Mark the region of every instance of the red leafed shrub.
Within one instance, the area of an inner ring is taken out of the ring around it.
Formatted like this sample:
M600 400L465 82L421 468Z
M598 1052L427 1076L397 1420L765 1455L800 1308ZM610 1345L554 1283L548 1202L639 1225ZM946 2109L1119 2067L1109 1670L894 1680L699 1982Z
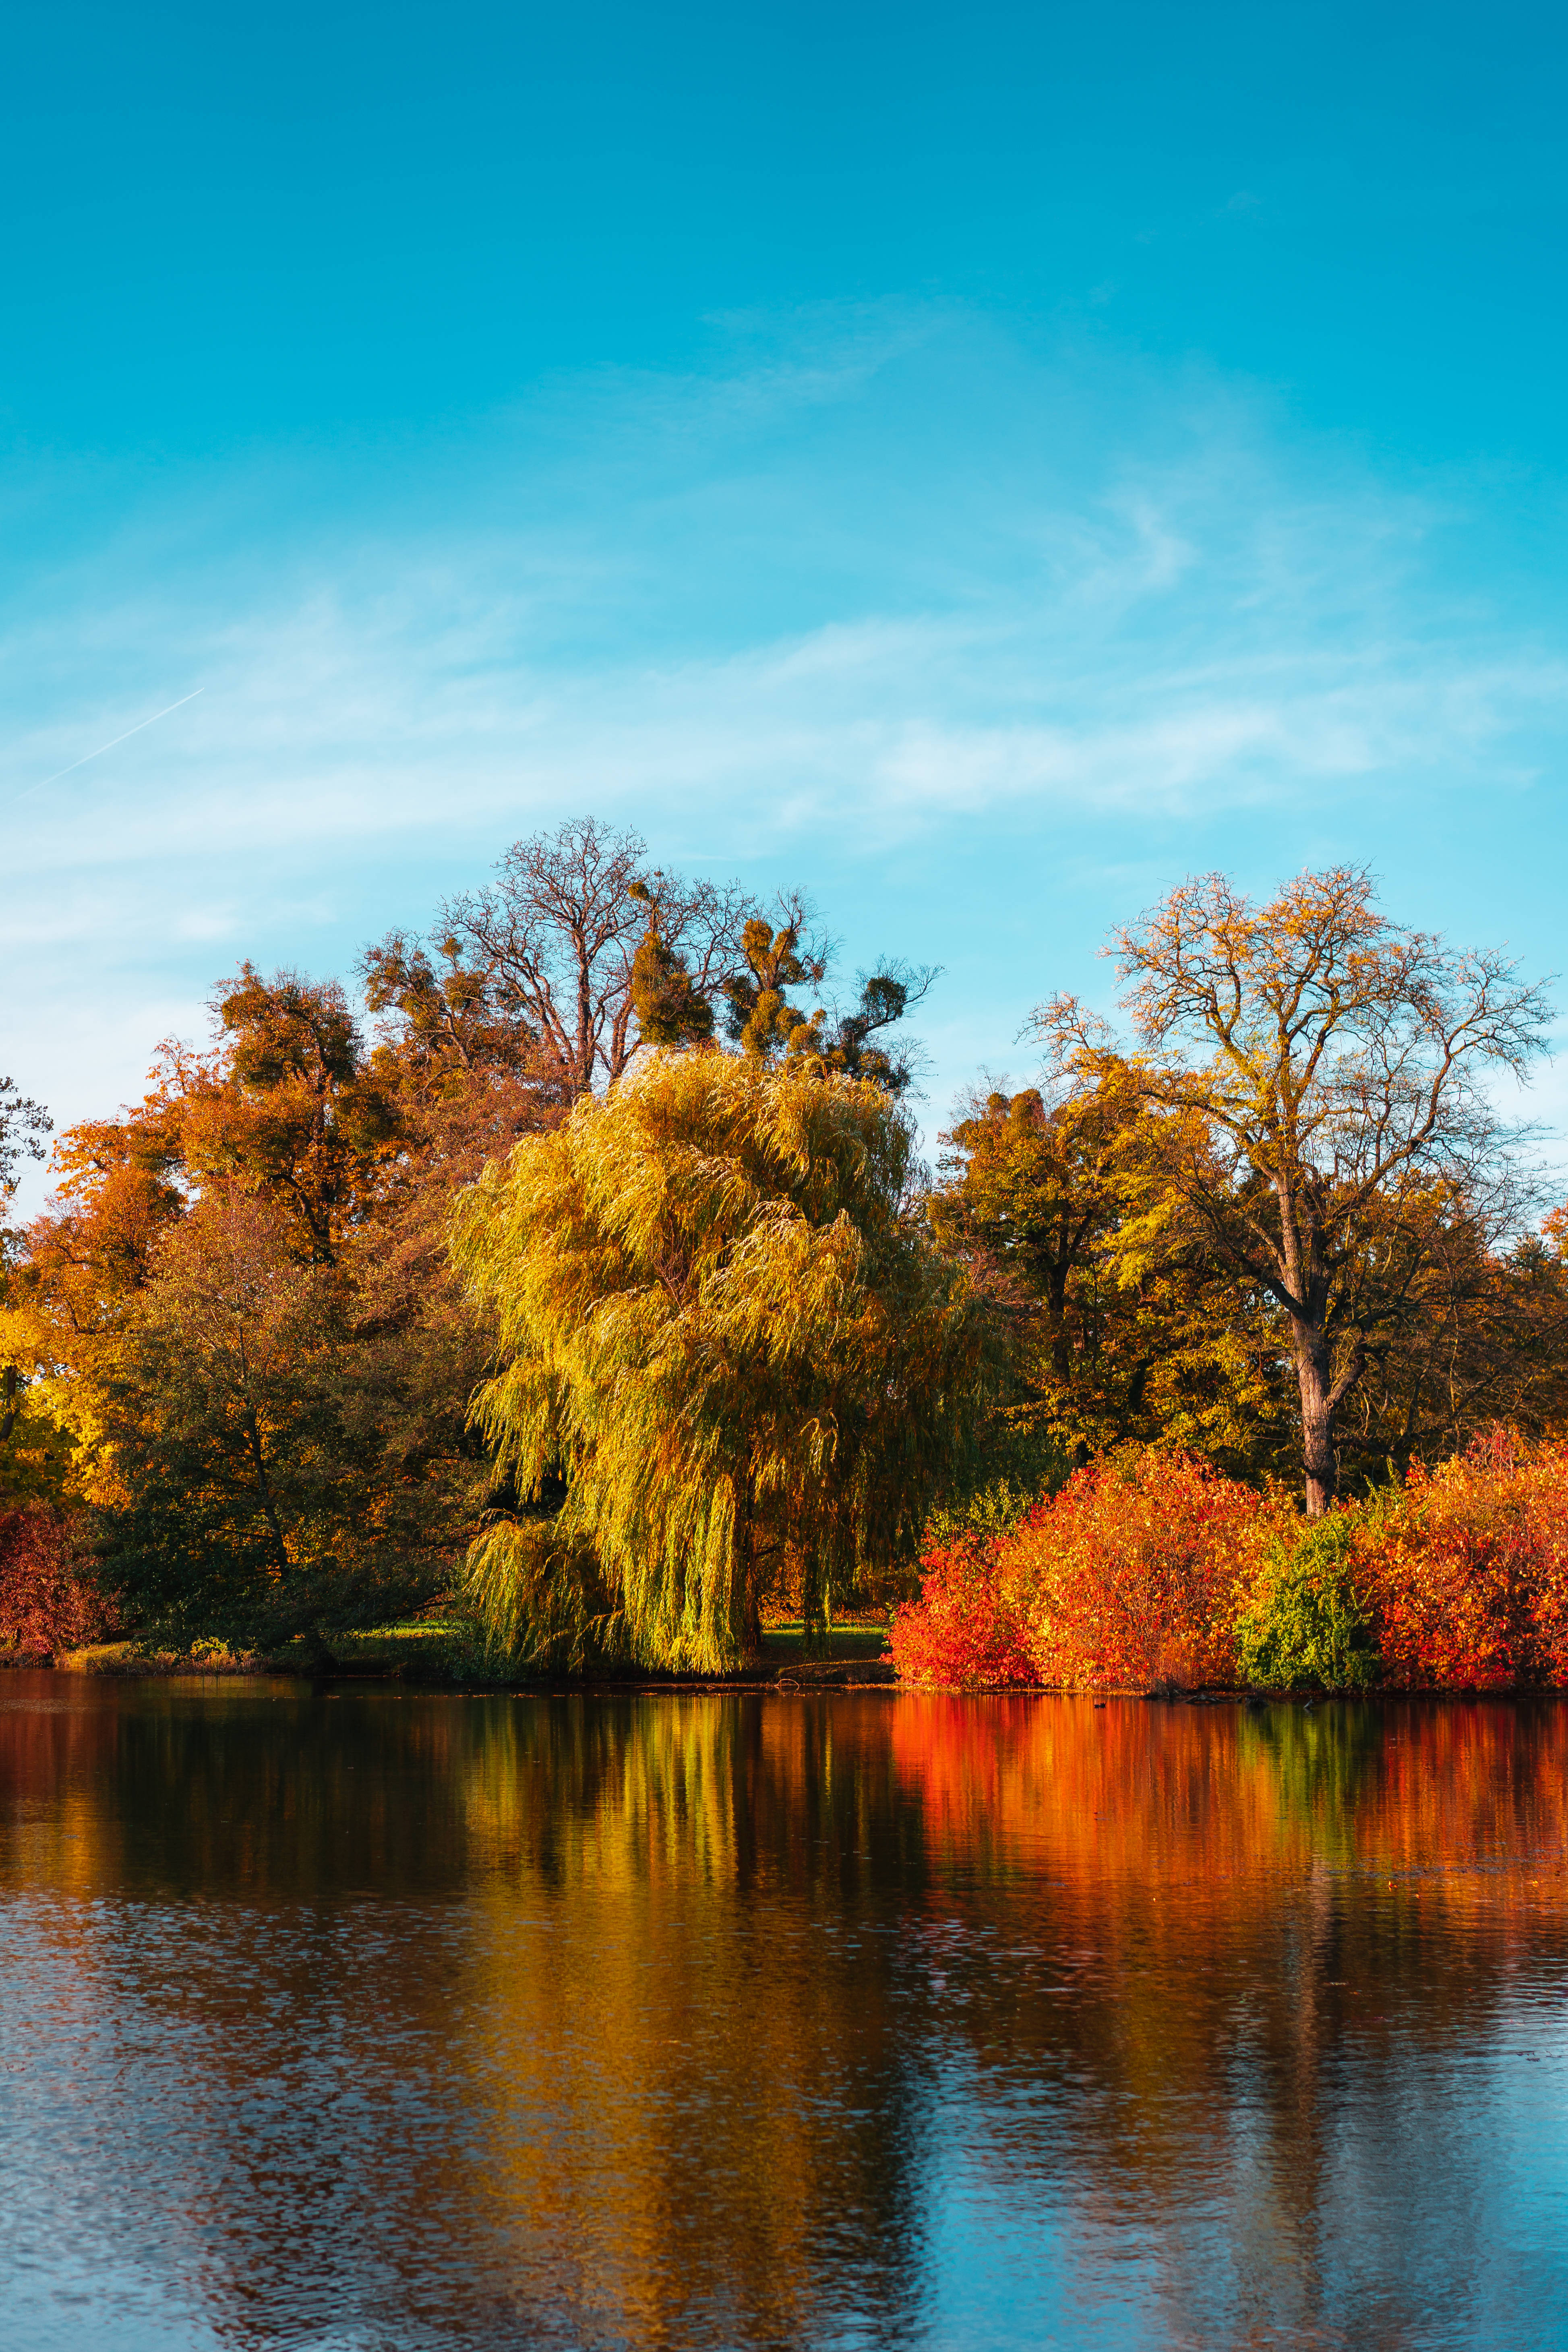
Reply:
M1568 1686L1568 1444L1523 1447L1498 1430L1439 1469L1414 1468L1404 1491L1340 1507L1329 1520L1305 1523L1281 1496L1256 1494L1187 1454L1131 1450L1085 1468L1005 1536L967 1536L927 1554L921 1601L898 1613L891 1645L901 1679L937 1685L1141 1688L1239 1683L1251 1672L1272 1685L1308 1598L1319 1604L1310 1626L1321 1653L1325 1577L1337 1573L1363 1648L1373 1640L1353 1686L1373 1678L1395 1688Z
M1150 1449L1101 1461L1076 1474L1058 1496L1039 1504L1012 1533L985 1541L969 1538L927 1556L921 1601L899 1612L890 1643L901 1679L953 1685L1045 1684L1052 1686L1145 1688L1163 1682L1187 1687L1235 1681L1237 1600L1255 1584L1277 1507L1189 1455Z
M46 1656L89 1643L105 1629L105 1612L68 1522L46 1505L29 1504L0 1512L0 1643L28 1656Z
M922 1589L920 1600L895 1612L889 1644L900 1679L908 1683L965 1687L994 1687L1037 1681L1016 1611L998 1588L997 1565L1005 1539L969 1532L922 1555Z
M1000 1573L1003 1589L1016 1597L1027 1624L1026 1637L1037 1679L1058 1686L1143 1688L1162 1683L1188 1687L1235 1682L1237 1595L1252 1589L1275 1513L1263 1497L1191 1455L1150 1449L1101 1461L1078 1473L1051 1502L1035 1510L1009 1542Z
M1385 1683L1408 1687L1568 1684L1568 1448L1557 1444L1523 1449L1500 1429L1476 1440L1464 1456L1432 1472L1415 1466L1397 1504L1369 1518L1360 1544L1359 1576L1375 1627Z

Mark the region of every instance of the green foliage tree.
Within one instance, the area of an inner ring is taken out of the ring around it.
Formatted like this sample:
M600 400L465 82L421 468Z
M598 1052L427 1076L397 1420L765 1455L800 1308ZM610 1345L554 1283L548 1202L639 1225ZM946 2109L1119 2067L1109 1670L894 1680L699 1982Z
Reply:
M559 1477L565 1492L552 1536L561 1574L571 1576L574 1547L590 1547L607 1596L599 1633L649 1664L721 1671L757 1650L763 1601L788 1593L820 1639L836 1600L858 1576L911 1555L938 1480L968 1444L1005 1344L989 1299L935 1250L907 1198L910 1135L882 1087L792 1060L775 1070L755 1058L700 1050L654 1055L605 1100L584 1099L556 1133L526 1139L458 1203L455 1255L498 1334L508 1360L480 1392L476 1409L501 1471L526 1499ZM473 1570L493 1605L541 1579L537 1531L518 1522L497 1524L476 1546ZM552 1587L549 1638L573 1613Z
M1048 1101L1037 1087L978 1098L948 1135L942 1181L929 1202L932 1228L943 1247L969 1262L993 1266L1023 1326L1019 1381L986 1449L999 1464L1033 1447L1047 1482L1093 1453L1130 1442L1160 1442L1199 1450L1235 1475L1271 1470L1290 1444L1288 1407L1280 1379L1280 1335L1268 1304L1234 1281L1192 1234L1173 1234L1167 1247L1128 1249L1129 1228L1143 1228L1164 1179L1162 1125L1126 1070L1111 1066L1086 1083L1059 1085Z
M746 921L741 935L741 968L723 982L729 1038L760 1061L811 1058L826 1069L873 1081L893 1097L906 1091L915 1069L909 1053L891 1052L873 1039L901 1023L910 1006L921 1000L938 975L935 968L889 963L861 979L859 998L853 1011L833 1014L823 1004L806 1012L787 992L805 984L816 991L826 979L829 960L826 946L805 936L809 908L799 896L780 901L778 923L759 913Z
M422 1459L405 1424L415 1409L400 1387L398 1360L363 1332L363 1294L352 1261L322 1265L300 1253L298 1227L278 1202L233 1181L212 1182L159 1237L99 1382L99 1547L104 1577L132 1623L166 1636L216 1636L263 1648L336 1624L380 1622L428 1595L488 1481L480 1461L466 1465L443 1448ZM468 1381L450 1401L460 1425Z
M631 964L631 999L639 1037L643 1045L658 1049L709 1041L714 1027L714 1004L695 983L689 960L668 938L658 892L658 876L652 886L640 880L630 885L630 895L647 908L647 927Z
M111 1454L118 1507L104 1513L107 1569L137 1620L198 1633L235 1633L284 1592L300 1572L319 1566L344 1517L341 1486L346 1469L324 1377L342 1288L334 1268L300 1259L290 1222L276 1203L232 1181L214 1185L161 1237L105 1387L103 1432Z

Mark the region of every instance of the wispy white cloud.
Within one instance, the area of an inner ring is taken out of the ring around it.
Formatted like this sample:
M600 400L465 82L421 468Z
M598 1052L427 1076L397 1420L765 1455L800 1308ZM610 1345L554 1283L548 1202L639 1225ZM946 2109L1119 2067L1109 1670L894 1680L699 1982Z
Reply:
M973 320L914 314L806 331L710 382L599 381L527 415L491 420L454 450L377 453L366 480L317 484L302 464L276 501L239 479L213 486L211 529L191 512L121 516L95 553L36 578L0 617L0 688L10 714L0 786L10 866L7 1002L26 1003L27 1077L66 1105L122 1087L169 1013L228 951L342 963L376 892L401 920L519 831L586 807L631 821L683 856L818 876L867 920L917 919L924 949L993 964L945 1018L1002 1055L1037 972L999 990L990 941L1005 936L1020 839L1068 841L1084 876L1188 832L1205 859L1216 824L1272 828L1284 864L1326 823L1378 851L1375 811L1401 822L1479 789L1527 793L1550 773L1568 721L1568 671L1552 584L1527 615L1485 604L1463 563L1464 503L1382 483L1338 452L1311 449L1233 391L1194 379L1156 382L1096 355L1034 360ZM990 829L999 844L983 940L950 878ZM200 698L44 791L26 791L157 703L201 688ZM88 1014L110 988L117 1010L107 1030Z
M1436 640L1321 649L1289 641L1265 651L1257 614L1228 656L1219 644L1202 663L1172 662L1160 644L1126 645L1121 613L1098 626L1100 590L1068 583L1021 608L837 623L733 653L548 672L529 663L499 588L481 615L464 616L419 572L393 591L318 593L293 610L247 616L215 631L158 616L174 671L203 677L203 701L112 773L81 780L42 811L23 807L12 841L16 866L42 877L152 862L233 857L487 829L522 812L672 804L713 822L720 849L744 810L747 841L781 848L829 816L847 835L880 836L892 817L916 828L1025 803L1041 816L1201 815L1355 785L1384 792L1417 773L1454 788L1478 774L1527 783L1540 762L1534 731L1568 713L1568 660ZM13 773L61 747L58 720L24 749Z

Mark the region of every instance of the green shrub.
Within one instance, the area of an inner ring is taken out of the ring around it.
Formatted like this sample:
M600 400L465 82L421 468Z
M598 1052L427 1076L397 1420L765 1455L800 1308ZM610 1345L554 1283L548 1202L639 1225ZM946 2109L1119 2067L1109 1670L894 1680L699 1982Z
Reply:
M1270 1548L1264 1579L1237 1625L1237 1663L1245 1681L1274 1689L1307 1687L1352 1692L1367 1688L1379 1678L1380 1662L1371 1619L1358 1593L1353 1570L1356 1534L1364 1514L1343 1507L1303 1527L1293 1538L1277 1538Z

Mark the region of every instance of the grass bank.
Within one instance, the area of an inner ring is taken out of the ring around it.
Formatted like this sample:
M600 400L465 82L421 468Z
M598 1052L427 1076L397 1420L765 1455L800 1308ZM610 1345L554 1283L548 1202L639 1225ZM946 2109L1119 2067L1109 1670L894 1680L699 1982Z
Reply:
M797 1687L891 1680L883 1619L851 1621L833 1627L826 1658L807 1656L801 1621L784 1621L765 1627L762 1659L725 1677L652 1672L639 1667L584 1676L507 1673L489 1657L471 1620L434 1616L368 1630L338 1633L266 1654L237 1651L213 1641L179 1652L129 1639L59 1652L50 1660L13 1651L0 1653L0 1666L52 1664L57 1671L121 1677L204 1677L280 1672L320 1678L395 1681L437 1688L757 1687L782 1684Z

